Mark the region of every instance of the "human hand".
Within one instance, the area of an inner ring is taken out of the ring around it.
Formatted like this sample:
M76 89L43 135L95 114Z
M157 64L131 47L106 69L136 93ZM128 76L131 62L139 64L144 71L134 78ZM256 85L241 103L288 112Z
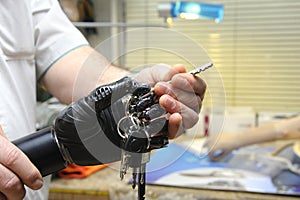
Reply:
M170 139L174 138L178 136L184 132L184 130L193 127L197 123L200 111L206 88L205 82L200 78L186 73L186 70L184 66L179 64L172 67L168 65L164 64L159 64L149 68L147 68L141 71L135 78L138 82L144 82L153 86L156 94L160 96L159 102L162 107L170 114L168 117L168 135Z
M11 200L21 200L25 195L25 191L24 184L30 188L36 190L41 188L43 184L43 180L41 175L37 169L21 151L9 141L6 138L0 125L0 199Z
M216 136L209 136L205 142L204 147L208 151L208 155L211 161L218 161L226 156L232 152L232 151L240 146L240 142L239 137L240 137L240 133L222 133Z

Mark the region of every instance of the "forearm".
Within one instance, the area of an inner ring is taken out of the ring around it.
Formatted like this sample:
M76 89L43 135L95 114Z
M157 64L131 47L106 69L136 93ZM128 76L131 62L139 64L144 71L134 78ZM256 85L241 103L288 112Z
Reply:
M238 146L244 146L257 143L267 142L277 140L289 139L300 138L300 116L298 117L297 117L280 121L280 122L268 124L258 127L239 133L238 139Z
M52 95L56 97L63 103L68 104L75 100L87 95L91 91L96 87L103 84L114 81L124 76L128 72L125 70L111 65L111 64L108 60L99 53L92 48L88 46L84 46L76 49L70 52L57 61L48 71L42 79L42 83Z
M261 126L254 128L238 133L237 140L237 147L247 146L248 145L266 142L273 141L277 139L278 135L278 130L276 129L274 124L269 124Z

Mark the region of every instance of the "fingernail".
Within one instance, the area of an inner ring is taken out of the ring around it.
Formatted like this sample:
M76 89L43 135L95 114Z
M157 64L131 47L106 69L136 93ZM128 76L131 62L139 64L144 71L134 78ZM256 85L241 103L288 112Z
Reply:
M176 104L174 100L169 98L166 100L166 105L172 109L173 111L176 107Z
M32 187L32 189L38 189L42 187L43 185L43 180L39 179L37 179L33 182Z
M172 89L171 91L169 84L163 83L158 83L157 85L156 83L155 89L159 91L161 93L166 94L170 94L172 93Z

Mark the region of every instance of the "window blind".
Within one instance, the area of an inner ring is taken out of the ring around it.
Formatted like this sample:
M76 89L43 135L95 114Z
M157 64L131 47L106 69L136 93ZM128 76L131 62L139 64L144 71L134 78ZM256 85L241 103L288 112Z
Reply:
M210 60L214 61L216 73L203 73L203 77L208 83L208 92L204 102L208 105L212 103L212 93L214 93L213 99L222 100L223 96L219 95L224 89L226 106L243 106L252 107L256 111L271 111L298 112L300 107L300 8L300 1L292 0L214 0L201 2L224 4L224 19L222 23L217 24L210 20L190 20L174 19L171 27L152 30L151 28L138 29L134 28L128 28L126 45L129 50L126 56L126 65L134 68L154 63L166 63L170 64L181 63L186 65L190 68L204 63ZM157 10L158 0L127 0L126 11L126 19L128 23L163 24L163 19L158 17ZM198 45L207 51L207 55L199 50Z

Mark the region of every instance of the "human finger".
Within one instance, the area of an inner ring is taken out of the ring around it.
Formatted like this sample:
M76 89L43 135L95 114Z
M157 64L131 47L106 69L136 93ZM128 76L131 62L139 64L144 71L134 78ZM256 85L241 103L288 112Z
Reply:
M159 100L160 105L169 113L171 114L175 113L179 113L181 115L182 119L182 124L184 129L187 129L193 127L197 122L199 118L199 115L193 110L187 106L176 100L169 95L165 94L166 95L161 96Z
M40 173L37 168L33 165L25 154L9 141L5 138L3 136L0 136L0 164L1 164L11 171L17 176L19 177L20 181L21 181L30 188L33 189L38 189L42 187L43 181L42 177ZM4 135L2 130L0 130L1 134L2 135Z
M155 93L159 95L167 94L171 96L175 99L187 106L189 107L196 112L199 113L202 105L202 100L200 96L196 94L192 91L191 90L187 92L188 91L184 90L173 87L173 85L169 83L165 82L160 82L156 84L154 88Z
M182 66L177 66L173 67L169 65L165 64L157 64L151 67L147 68L146 68L139 72L134 78L136 81L146 83L152 86L154 86L157 82L164 81L170 81L172 77L173 76L178 73L183 73L185 72L185 68Z
M0 190L2 194L0 195L0 199L11 200L20 200L24 198L25 194L25 190L24 185L20 180L16 174L15 174L4 166L0 164Z
M165 64L157 64L150 68L150 69L152 77L155 83L162 81L170 81L175 74L181 73L185 73L186 71L184 66L182 65L178 65L172 66Z
M173 67L173 69L177 71L179 73L186 73L186 67L184 65L180 64L175 64Z
M174 113L170 115L168 121L169 121L168 126L168 135L169 139L173 139L181 135L182 134L184 129L182 123L182 116L178 113Z
M180 74L176 74L172 77L171 82L174 87L179 88L185 91L193 92L197 95L199 95L201 99L203 99L207 87L205 81L199 77L191 74L183 73L178 73Z

